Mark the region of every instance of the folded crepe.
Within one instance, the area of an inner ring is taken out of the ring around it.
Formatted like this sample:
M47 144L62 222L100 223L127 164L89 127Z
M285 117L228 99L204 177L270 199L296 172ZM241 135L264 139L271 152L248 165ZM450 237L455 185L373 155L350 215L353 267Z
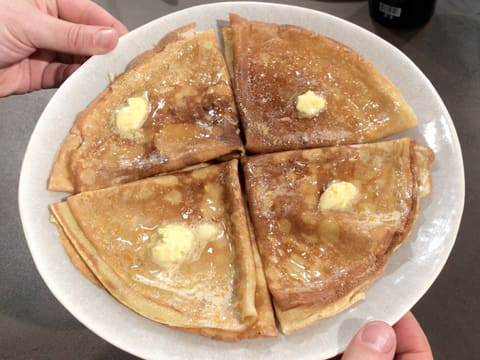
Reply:
M79 255L86 266L100 283L119 301L145 317L168 325L223 340L234 341L247 337L274 336L276 331L272 307L259 261L254 255L238 177L238 160L231 161L173 175L160 176L95 191L89 191L69 197L66 201L50 205L54 221Z
M410 139L404 138L395 141L259 155L245 159L243 164L250 212L269 290L272 296L277 318L285 334L305 327L319 319L331 316L345 309L364 296L364 291L383 271L394 250L403 243L411 230L418 213L419 199L431 193L431 183L429 167L433 159L433 151Z
M259 153L347 144L364 143L391 135L416 125L416 116L392 82L356 52L343 44L329 38L297 26L277 24L246 20L233 13L230 17L230 27L223 31L227 59L231 64L235 95L246 140L246 150L255 153Z
M53 191L79 192L98 189L188 167L200 163L216 159L229 159L243 152L243 147L239 134L238 119L228 72L214 30L195 32L193 24L182 27L163 38L154 49L142 54L134 60L126 71L116 77L110 85L83 111L79 114L71 130L64 140L56 156L47 187Z

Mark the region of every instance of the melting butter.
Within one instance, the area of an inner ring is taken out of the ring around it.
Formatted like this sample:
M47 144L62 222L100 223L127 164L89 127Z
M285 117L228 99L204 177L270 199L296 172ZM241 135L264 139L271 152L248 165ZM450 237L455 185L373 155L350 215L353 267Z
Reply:
M126 100L126 103L117 110L114 117L114 124L115 128L121 137L132 139L134 138L136 133L141 129L147 118L150 109L150 105L147 99L143 96L139 96L135 97L131 97Z
M224 233L220 225L211 223L201 223L195 226L183 224L176 224L172 223L158 228L157 233L150 248L150 254L152 261L161 266L169 268L183 263L189 261L193 261L200 256L206 244L212 241L218 240Z
M190 255L194 242L194 233L190 227L182 224L169 224L165 226L158 228L154 243L150 250L152 260L159 265L172 265L182 263Z
M353 184L349 182L343 181L332 181L328 186L321 196L318 206L319 210L323 211L328 210L347 210L351 208L358 198L359 192L358 188Z
M296 108L300 115L300 116L308 118L312 118L324 111L325 111L327 103L325 98L320 94L309 90L303 94L298 96L296 100Z

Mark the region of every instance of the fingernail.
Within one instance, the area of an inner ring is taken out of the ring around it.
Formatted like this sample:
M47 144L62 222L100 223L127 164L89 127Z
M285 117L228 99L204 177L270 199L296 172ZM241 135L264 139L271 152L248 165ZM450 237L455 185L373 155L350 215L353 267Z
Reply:
M370 323L363 329L361 337L362 342L373 350L380 353L387 353L391 351L395 343L395 335L393 329L386 324L376 322L378 323Z
M114 30L112 29L103 29L98 31L97 31L95 35L95 46L99 48L106 49L108 49L112 47L114 38Z

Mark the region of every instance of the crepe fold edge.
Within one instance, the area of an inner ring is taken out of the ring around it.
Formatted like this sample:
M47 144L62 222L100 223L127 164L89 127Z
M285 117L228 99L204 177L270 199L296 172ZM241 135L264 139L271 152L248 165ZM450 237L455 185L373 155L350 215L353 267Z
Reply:
M261 259L253 236L254 236L249 223L249 230L251 237L251 242L253 255L253 259L255 264L256 276L255 303L257 313L257 317L251 326L241 332L234 332L220 331L217 329L208 328L198 329L183 329L190 332L199 334L219 340L232 342L236 342L245 339L251 339L261 337L274 337L278 335L278 331L275 317L263 270Z
M254 264L256 281L255 288L255 305L257 313L257 317L250 327L241 332L228 332L210 328L196 329L183 329L185 330L220 340L234 342L244 339L249 339L261 337L273 337L278 335L278 330L276 324L276 320L273 307L264 274L261 258L256 244L255 237L247 205L244 199L241 199L245 213L246 223L250 240L251 250L251 255ZM238 162L235 160L235 166L238 166Z

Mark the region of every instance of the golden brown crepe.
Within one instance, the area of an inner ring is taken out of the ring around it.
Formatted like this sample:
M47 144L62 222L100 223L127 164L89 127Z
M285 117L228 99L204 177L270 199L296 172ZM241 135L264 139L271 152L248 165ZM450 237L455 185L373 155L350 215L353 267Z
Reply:
M228 159L243 152L243 147L239 134L238 119L228 72L214 30L194 33L194 25L187 25L167 35L154 49L139 56L124 73L119 75L77 118L73 127L65 139L55 159L48 186L50 190L57 191L78 192L103 188L190 166L215 159ZM119 127L119 112L123 117L123 126ZM135 126L130 123L130 117L136 118Z
M404 241L411 229L417 215L419 199L432 191L429 168L434 152L410 139L406 138L387 142L287 152L254 156L244 160L244 171L250 212L269 290L272 296L277 317L285 334L304 327L321 318L334 315L363 297L363 292L370 283L379 276L396 248ZM333 200L328 203L324 202L328 192ZM331 192L335 187L343 191Z
M227 60L231 57L235 95L246 139L246 150L255 153L259 153L347 144L364 143L391 135L416 125L416 116L395 86L371 64L351 49L337 41L296 26L245 20L237 15L230 15L231 34L224 30ZM326 103L324 109L314 116L307 117L297 110L298 97L309 91L321 96Z
M251 240L238 177L236 160L173 175L160 176L96 191L89 191L70 197L64 202L53 204L51 208L55 221L71 242L88 267L105 288L119 301L144 316L168 325L186 329L219 339L234 341L244 337L271 336L276 334L273 312L261 272L252 252Z

